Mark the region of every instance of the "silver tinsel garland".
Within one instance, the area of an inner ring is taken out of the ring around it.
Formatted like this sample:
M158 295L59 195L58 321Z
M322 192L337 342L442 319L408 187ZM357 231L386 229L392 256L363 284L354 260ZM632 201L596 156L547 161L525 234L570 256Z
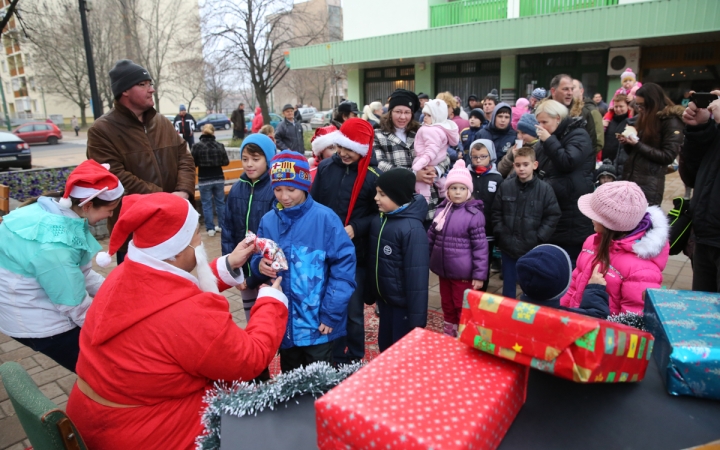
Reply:
M648 331L645 327L644 317L643 314L639 314L631 312L625 312L617 314L612 314L606 319L609 321L621 324L630 326L638 329L642 331Z
M221 417L224 413L240 417L248 415L254 415L267 409L272 410L296 396L300 395L309 394L315 397L325 393L362 367L363 363L356 363L339 366L337 369L325 362L317 362L280 375L272 380L265 383L243 382L234 382L229 386L224 382L215 383L214 388L207 391L203 401L208 405L202 415L202 422L205 428L203 432L196 440L196 449L201 450L220 449L220 429Z

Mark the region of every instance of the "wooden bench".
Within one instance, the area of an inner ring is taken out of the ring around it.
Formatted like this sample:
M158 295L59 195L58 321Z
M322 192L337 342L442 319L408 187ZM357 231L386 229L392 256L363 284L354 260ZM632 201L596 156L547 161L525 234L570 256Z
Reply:
M225 181L225 185L224 190L226 196L228 195L232 186L240 177L244 171L243 166L241 160L231 160L227 166L223 166L223 173ZM200 203L200 193L197 185L198 181L197 170L196 168L196 182L195 201Z
M8 186L0 184L0 215L8 214L10 209L10 202L9 204L10 196L10 191Z

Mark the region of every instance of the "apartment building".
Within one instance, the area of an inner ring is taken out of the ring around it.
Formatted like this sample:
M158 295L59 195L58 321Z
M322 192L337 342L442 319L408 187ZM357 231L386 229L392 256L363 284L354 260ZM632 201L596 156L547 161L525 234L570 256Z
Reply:
M13 124L21 123L25 121L49 118L57 122L63 120L68 123L73 115L80 117L80 111L76 104L63 97L44 88L36 76L35 68L43 62L33 59L31 44L22 33L14 16L2 32L2 43L3 51L0 57L0 83L4 93L7 110ZM174 114L178 112L178 105L185 102L176 93L179 87L167 82L163 87L160 104L155 106L163 114ZM187 51L197 51L196 57L202 57L200 42L201 38L199 28L183 30L188 33L195 33L197 45L195 49L190 48L165 63L170 67L174 62L193 56ZM199 18L198 0L192 0L183 3L183 10ZM205 113L205 107L201 96L192 102L191 113ZM163 10L173 14L178 13L173 0L161 0L168 5ZM0 0L0 15L3 15L11 0ZM98 17L91 11L88 15L88 20L113 20L107 17ZM89 102L85 112L88 120L92 120L93 114ZM96 77L108 77L107 73L96 72ZM118 60L127 56L120 55ZM118 16L117 21L123 20ZM58 51L64 51L59 47Z
M510 102L527 95L537 86L548 88L551 77L559 73L567 73L583 82L587 96L600 92L605 99L610 98L620 84L620 74L629 66L643 82L651 81L662 85L674 101L679 101L688 89L704 91L720 87L720 1L710 0L343 0L343 41L291 49L289 59L292 70L328 67L331 61L346 68L348 80L348 98L365 104L378 99L384 101L396 87L433 94L448 90L464 99L471 94L483 96L493 88L498 89L503 100Z

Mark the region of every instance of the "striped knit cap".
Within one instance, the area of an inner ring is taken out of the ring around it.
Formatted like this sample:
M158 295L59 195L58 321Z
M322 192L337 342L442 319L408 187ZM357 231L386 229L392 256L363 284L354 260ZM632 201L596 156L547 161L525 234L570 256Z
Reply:
M308 160L300 153L289 150L284 150L272 158L270 166L270 173L272 187L285 186L296 188L308 192L311 185Z

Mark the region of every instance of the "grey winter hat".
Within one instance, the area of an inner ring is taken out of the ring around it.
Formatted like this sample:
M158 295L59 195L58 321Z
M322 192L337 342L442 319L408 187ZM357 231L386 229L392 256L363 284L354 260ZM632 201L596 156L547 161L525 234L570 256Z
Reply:
M124 59L116 62L115 66L109 71L109 75L111 82L111 88L114 96L118 97L124 92L128 90L137 84L144 81L151 80L153 79L147 70L141 66L128 59Z
M282 113L283 112L289 109L295 109L293 105L289 104L285 104L282 109Z

